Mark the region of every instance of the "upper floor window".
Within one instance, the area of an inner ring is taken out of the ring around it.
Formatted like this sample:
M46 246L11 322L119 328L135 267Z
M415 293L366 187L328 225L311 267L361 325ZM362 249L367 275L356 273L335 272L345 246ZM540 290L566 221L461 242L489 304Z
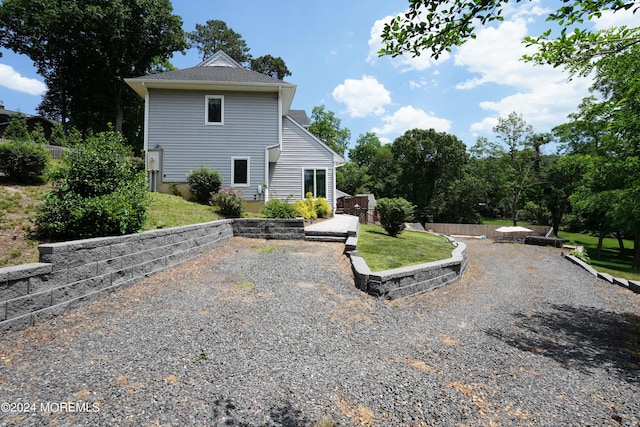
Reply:
M206 112L206 124L211 125L224 125L224 96L218 95L207 95L206 98L205 108Z

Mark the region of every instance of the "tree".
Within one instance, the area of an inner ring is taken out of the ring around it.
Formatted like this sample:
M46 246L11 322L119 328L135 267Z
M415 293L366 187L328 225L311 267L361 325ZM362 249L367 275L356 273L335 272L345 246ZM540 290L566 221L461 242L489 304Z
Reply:
M209 57L218 51L222 51L228 55L240 64L246 66L251 60L251 56L249 53L249 48L240 34L229 28L225 22L220 20L208 20L205 25L200 24L196 24L196 30L186 34L187 39L191 42L191 45L196 47L203 60Z
M640 120L637 113L640 109L640 84L636 76L640 73L640 45L619 56L603 58L595 64L595 79L592 89L602 94L601 100L589 99L581 105L581 109L574 117L578 119L563 128L576 131L568 134L574 138L569 146L573 151L569 153L585 166L577 190L571 197L572 207L583 215L591 230L596 231L601 235L612 230L634 240L633 270L640 270L640 222L637 215L640 210L640 201L638 185L640 181ZM597 131L597 138L593 138L593 129Z
M394 159L393 153L390 144L385 144L380 147L373 158L369 167L370 182L371 190L377 199L385 197L390 198L397 194L398 180L400 170L397 163Z
M430 56L436 59L445 52L475 37L478 24L484 26L504 19L504 9L510 0L412 0L406 13L395 17L385 24L382 36L385 46L378 54L396 56L407 52L417 57L424 51L428 51ZM525 43L538 46L538 51L533 55L524 57L525 60L557 66L563 66L576 73L586 73L591 69L593 59L617 55L640 43L640 30L636 28L618 28L595 32L578 28L574 29L575 25L598 16L607 9L615 12L631 9L635 13L639 7L636 1L612 0L565 0L557 10L548 15L547 20L561 26L561 34L556 38L550 38L551 30L546 31L538 37L527 37Z
M368 132L365 134L359 136L355 147L349 150L349 159L354 162L359 166L365 166L370 167L372 164L376 154L382 144L374 132Z
M418 207L418 220L423 223L437 220L438 205L433 201L445 199L446 196L438 198L438 195L446 191L450 184L462 176L462 170L467 161L466 145L455 136L442 132L437 132L432 129L428 130L414 129L406 132L394 141L391 149L399 170L398 183L398 193Z
M519 210L526 201L526 193L536 182L535 170L536 158L536 153L532 146L533 129L521 116L513 112L506 118L499 118L498 123L493 129L498 139L504 142L509 150L509 156L501 162L506 179L503 183L504 187L505 201L509 209L514 227L519 219Z
M331 111L325 110L325 106L315 106L312 111L309 131L326 144L339 155L343 157L351 137L351 133L349 129L340 127L342 121Z
M172 13L170 0L139 0L135 1L117 0L106 2L99 0L44 0L36 2L28 0L6 0L0 4L0 42L2 46L27 56L33 61L48 87L41 110L47 112L50 117L61 118L66 126L71 122L82 132L107 130L110 122L115 124L115 130L119 132L122 128L127 100L125 78L144 75L158 57L167 59L176 51L184 50L187 46L180 17Z
M250 69L257 72L267 75L279 80L284 80L284 78L291 75L291 73L287 67L283 59L279 57L274 57L270 55L265 55L260 57L250 60Z
M23 114L19 113L12 116L11 117L2 138L14 141L21 142L31 141L31 137L29 133L26 118Z

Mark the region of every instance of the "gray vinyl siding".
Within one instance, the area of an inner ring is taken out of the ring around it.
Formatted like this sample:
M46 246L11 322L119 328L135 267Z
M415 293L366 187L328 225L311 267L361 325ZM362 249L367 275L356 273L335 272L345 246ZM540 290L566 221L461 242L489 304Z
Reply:
M249 187L240 188L247 200L254 200L258 185L264 181L265 173L265 148L278 143L278 106L277 93L249 93L214 91L184 91L149 89L148 148L152 148L158 145L163 148L162 171L162 182L186 182L186 174L193 168L204 164L219 171L223 178L223 187L229 187L232 181L231 172L231 162L233 157L250 157ZM205 95L224 95L224 125L207 125L205 121Z
M282 151L276 164L270 164L270 198L286 199L290 194L293 200L304 198L303 189L303 169L327 169L327 200L334 209L335 198L333 185L335 172L333 160L333 153L315 140L313 136L293 123L286 116L283 121Z

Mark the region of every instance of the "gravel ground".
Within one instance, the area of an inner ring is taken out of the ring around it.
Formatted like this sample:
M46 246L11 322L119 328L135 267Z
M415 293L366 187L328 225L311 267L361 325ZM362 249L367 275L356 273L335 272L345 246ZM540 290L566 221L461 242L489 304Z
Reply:
M339 243L280 242L234 238L217 249L173 269L151 277L131 287L71 311L49 323L0 337L0 402L10 403L0 413L0 425L211 426L222 425L245 426L417 425L456 426L639 426L640 420L640 295L593 278L560 256L561 250L469 240L470 269L461 281L419 296L397 301L378 300L355 289L348 262Z

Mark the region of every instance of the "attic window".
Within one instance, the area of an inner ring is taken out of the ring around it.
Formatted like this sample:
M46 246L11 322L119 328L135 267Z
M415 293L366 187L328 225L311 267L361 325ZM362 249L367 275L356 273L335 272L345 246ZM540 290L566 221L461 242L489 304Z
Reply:
M206 124L211 125L224 125L224 96L218 95L207 95L206 98L205 108L206 112Z

